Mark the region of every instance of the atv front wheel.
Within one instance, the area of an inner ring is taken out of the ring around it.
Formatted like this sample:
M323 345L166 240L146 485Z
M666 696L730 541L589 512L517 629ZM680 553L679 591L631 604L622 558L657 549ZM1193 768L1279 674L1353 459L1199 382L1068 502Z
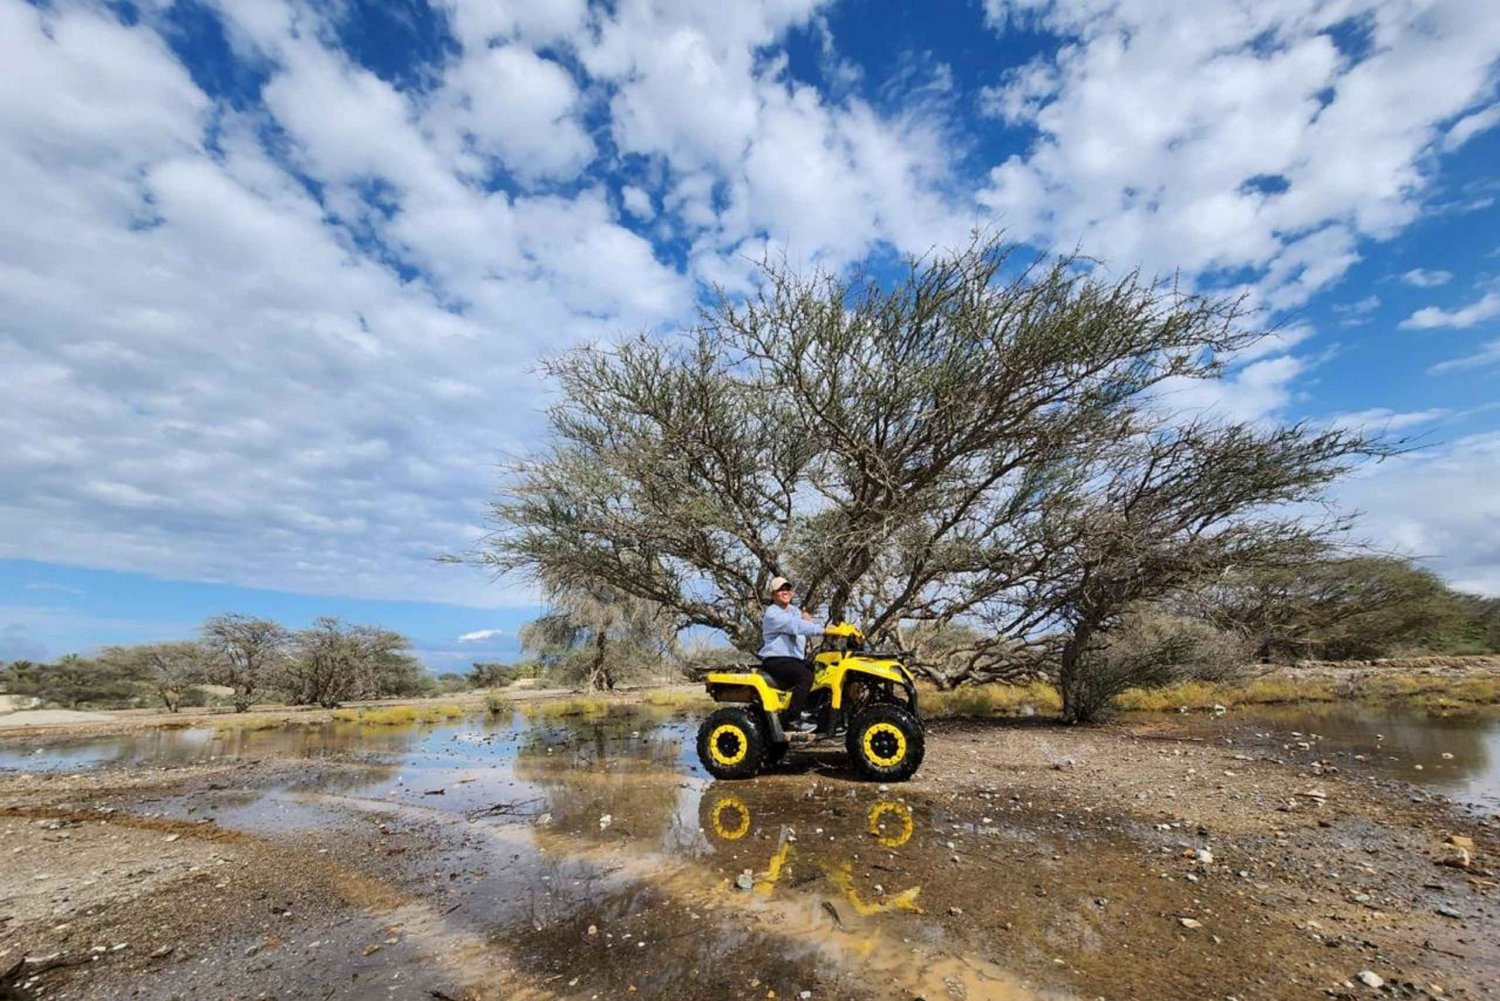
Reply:
M868 779L883 781L905 781L913 775L921 764L925 752L924 735L920 722L904 708L891 704L877 704L860 711L847 730L846 745L849 755L857 770Z
M700 761L709 773L718 779L739 779L753 777L761 765L765 752L765 741L759 720L751 711L739 706L729 706L717 710L706 719L699 729L697 740L697 748Z

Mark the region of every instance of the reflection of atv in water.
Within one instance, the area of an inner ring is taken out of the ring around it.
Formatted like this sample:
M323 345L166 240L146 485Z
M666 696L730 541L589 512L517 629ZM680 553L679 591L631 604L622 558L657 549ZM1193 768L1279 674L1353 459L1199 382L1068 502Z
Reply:
M831 843L812 833L819 828L837 824L837 816L810 816L793 825L794 815L785 801L754 809L740 793L745 787L733 790L708 788L699 803L700 824L710 848L732 866L751 861L750 876L740 875L740 887L768 897L787 878L789 866L799 869L789 885L801 886L823 876L858 916L898 911L922 913L918 900L922 888L916 885L897 893L885 894L878 887L864 892L855 884L854 861L861 847L847 837ZM915 831L915 818L907 804L883 798L868 808L862 818L862 832L868 842L894 851L909 842ZM771 851L763 869L753 867L767 847ZM799 844L794 831L799 825L808 841Z
M914 681L900 654L865 651L862 632L853 625L839 624L828 630L835 643L815 656L815 679L807 705L818 726L811 734L788 733L784 724L791 693L777 687L771 676L752 666L707 674L707 692L718 702L739 703L716 710L700 727L697 744L700 761L713 776L722 779L748 778L783 758L792 742L828 740L842 737L853 765L867 778L888 781L905 781L919 768L925 749Z

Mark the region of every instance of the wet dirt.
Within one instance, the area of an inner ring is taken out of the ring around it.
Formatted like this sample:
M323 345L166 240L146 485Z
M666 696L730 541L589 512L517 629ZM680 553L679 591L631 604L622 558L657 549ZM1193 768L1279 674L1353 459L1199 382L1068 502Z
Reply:
M524 998L967 999L1375 997L1357 974L1374 971L1398 997L1490 997L1499 981L1496 823L1401 781L1342 737L1300 741L1301 720L1155 718L1084 729L1004 722L934 724L925 766L913 782L887 788L854 780L835 749L793 754L784 767L747 782L712 782L693 760L693 719L639 709L608 718L552 720L543 714L436 726L369 728L343 724L236 733L231 743L191 730L90 742L7 742L0 759L0 971L14 996L33 998ZM1470 839L1466 867L1456 866L1450 835Z

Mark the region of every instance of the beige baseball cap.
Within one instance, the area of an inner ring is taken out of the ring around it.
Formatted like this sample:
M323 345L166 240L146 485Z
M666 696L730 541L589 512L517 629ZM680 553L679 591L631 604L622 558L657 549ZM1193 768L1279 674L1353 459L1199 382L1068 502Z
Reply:
M771 579L768 590L769 592L774 593L782 589L791 587L791 582L786 578L782 576L776 576Z

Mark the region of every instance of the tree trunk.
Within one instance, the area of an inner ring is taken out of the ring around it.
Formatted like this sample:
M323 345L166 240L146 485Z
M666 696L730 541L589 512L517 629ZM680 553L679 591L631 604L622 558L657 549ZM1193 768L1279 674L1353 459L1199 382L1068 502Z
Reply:
M607 673L604 665L606 654L607 637L601 629L595 636L595 654L588 673L590 688L595 691L604 690ZM608 687L613 688L612 681Z
M1092 626L1078 625L1060 651L1058 685L1063 704L1062 720L1069 724L1089 722L1094 719L1100 707L1094 704L1083 656L1092 633Z

